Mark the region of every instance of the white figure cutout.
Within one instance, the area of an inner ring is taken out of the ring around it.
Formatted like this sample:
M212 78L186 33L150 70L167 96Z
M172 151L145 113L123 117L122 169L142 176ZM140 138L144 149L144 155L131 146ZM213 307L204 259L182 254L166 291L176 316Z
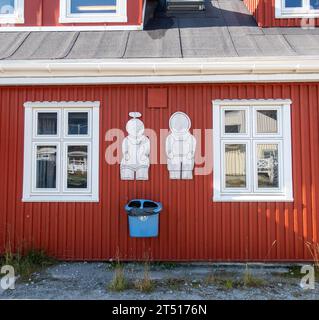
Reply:
M170 179L193 179L194 160L196 147L196 140L194 136L189 131L191 127L191 121L187 114L180 112L175 112L171 117L169 121L170 133L166 140L166 145L167 163L170 176Z
M135 177L137 181L138 180L148 180L148 171L150 164L149 158L150 152L150 142L148 138L144 135L144 125L142 121L138 119L142 115L138 112L132 112L128 114L132 118L127 122L126 129L128 136L124 140L122 144L122 150L123 156L120 167L121 179L124 180L134 180Z

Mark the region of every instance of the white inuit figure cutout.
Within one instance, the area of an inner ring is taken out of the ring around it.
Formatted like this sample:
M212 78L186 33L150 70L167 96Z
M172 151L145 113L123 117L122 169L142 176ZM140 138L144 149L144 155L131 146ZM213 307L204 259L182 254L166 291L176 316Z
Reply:
M128 115L133 118L128 121L126 127L126 131L128 132L128 136L124 140L122 144L122 150L123 156L120 167L121 177L122 180L134 180L136 175L136 180L148 180L148 171L150 164L149 158L150 152L150 142L148 138L144 135L144 125L142 121L138 119L142 115L137 112L132 112Z
M175 112L171 117L169 121L169 126L171 131L170 135L166 138L166 145L167 163L170 176L170 179L193 179L194 160L196 147L196 139L189 131L191 127L191 121L187 114L180 112Z

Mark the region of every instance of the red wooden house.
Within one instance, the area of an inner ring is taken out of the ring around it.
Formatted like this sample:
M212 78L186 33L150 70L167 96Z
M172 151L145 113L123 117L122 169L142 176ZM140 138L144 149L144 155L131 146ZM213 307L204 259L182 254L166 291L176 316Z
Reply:
M57 258L69 260L101 260L119 257L124 260L140 260L147 257L153 260L194 261L303 261L312 259L310 245L318 245L319 229L319 31L315 26L319 18L318 0L285 0L281 2L240 0L182 1L168 8L164 0L0 0L0 253L10 244L15 250L27 244L46 249ZM163 204L158 238L134 238L129 236L128 219L123 207L131 200L140 198L158 201ZM311 28L305 28L305 19L314 19Z

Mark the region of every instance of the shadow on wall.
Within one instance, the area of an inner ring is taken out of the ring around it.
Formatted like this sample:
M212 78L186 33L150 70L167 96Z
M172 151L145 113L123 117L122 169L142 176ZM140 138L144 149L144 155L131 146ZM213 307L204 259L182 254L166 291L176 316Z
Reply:
M214 27L237 26L243 26L256 27L257 25L252 15L247 12L247 14L232 10L225 10L213 5L212 1L206 0L206 11L166 11L165 0L151 0L147 2L146 15L146 21L144 30L147 31L152 38L157 39L164 35L167 30L175 28L201 28ZM239 2L241 6L245 4L238 0L234 0L235 2ZM151 32L156 31L158 32Z

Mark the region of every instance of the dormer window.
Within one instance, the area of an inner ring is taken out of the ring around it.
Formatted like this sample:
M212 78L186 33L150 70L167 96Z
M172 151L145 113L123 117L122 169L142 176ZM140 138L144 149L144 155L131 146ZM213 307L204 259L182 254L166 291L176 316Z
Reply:
M11 24L24 23L24 0L0 0L0 24Z
M276 18L301 18L306 17L304 18L318 17L319 15L319 0L276 0Z
M90 23L113 22L127 22L127 0L60 0L60 23Z

